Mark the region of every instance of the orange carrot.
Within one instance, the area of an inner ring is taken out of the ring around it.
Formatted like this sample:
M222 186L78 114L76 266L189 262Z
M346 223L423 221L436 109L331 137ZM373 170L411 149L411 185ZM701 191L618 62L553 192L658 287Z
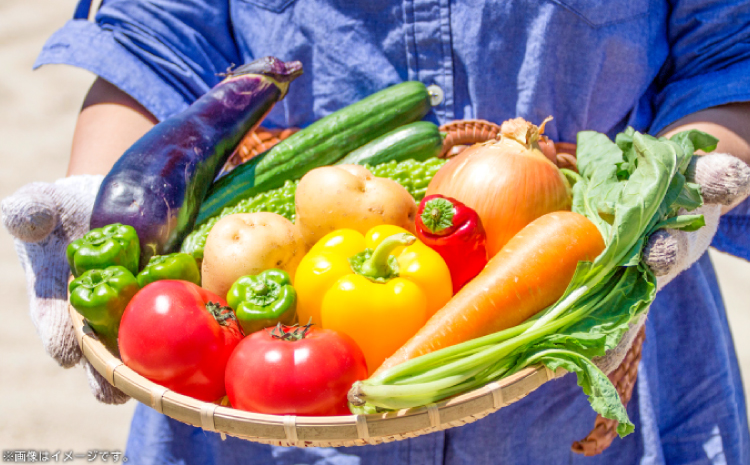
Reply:
M530 223L514 236L488 263L484 270L468 283L440 310L430 318L423 328L379 367L375 374L421 355L518 325L555 302L562 296L574 274L578 262L583 260L592 261L604 250L605 244L598 230L593 223L580 214L564 211L544 215Z

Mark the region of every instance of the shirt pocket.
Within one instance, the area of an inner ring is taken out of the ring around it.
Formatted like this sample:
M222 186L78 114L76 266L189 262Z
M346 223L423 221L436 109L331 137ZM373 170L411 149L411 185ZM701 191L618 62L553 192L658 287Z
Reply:
M297 0L240 0L240 2L256 6L269 11L276 13L280 13L290 5Z
M596 28L624 22L643 16L648 14L650 0L548 0L561 6L582 19L592 27Z

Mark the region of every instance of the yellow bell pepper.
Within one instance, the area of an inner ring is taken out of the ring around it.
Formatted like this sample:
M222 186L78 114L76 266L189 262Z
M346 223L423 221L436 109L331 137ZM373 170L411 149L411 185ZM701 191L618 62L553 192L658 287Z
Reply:
M327 235L314 245L298 266L294 280L298 298L298 315L301 322L311 320L324 328L337 330L351 336L364 352L370 373L420 329L428 319L452 297L452 284L448 267L438 253L423 244L401 227L389 225L381 225L370 229L366 235L350 229L337 230Z

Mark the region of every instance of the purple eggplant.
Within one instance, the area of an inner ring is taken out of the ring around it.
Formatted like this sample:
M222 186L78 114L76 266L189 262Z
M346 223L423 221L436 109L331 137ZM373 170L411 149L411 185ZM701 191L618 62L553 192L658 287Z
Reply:
M130 224L137 230L141 246L141 268L147 263L150 257L175 251L192 228L203 200L212 182L228 158L247 132L255 128L275 104L285 96L290 82L303 73L301 63L297 61L285 63L273 57L267 57L252 62L236 69L184 111L161 122L155 126L127 150L104 179L95 202L90 224L91 229L114 223Z

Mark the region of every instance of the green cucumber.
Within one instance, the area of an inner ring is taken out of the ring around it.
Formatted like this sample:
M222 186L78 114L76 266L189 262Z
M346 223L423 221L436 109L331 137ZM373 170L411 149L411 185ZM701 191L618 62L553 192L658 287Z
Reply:
M319 120L282 141L268 151L239 166L213 184L202 205L196 222L197 226L221 212L224 208L235 204L240 200L283 185L286 180L298 179L311 169L334 163L355 149L403 125L422 119L431 108L429 94L424 84L414 81L408 81L387 88L333 113Z
M425 121L418 121L398 128L356 149L335 164L357 164L362 165L366 164L375 165L393 160L400 161L408 159L423 161L429 158L438 156L442 150L443 142L443 137L435 124Z

